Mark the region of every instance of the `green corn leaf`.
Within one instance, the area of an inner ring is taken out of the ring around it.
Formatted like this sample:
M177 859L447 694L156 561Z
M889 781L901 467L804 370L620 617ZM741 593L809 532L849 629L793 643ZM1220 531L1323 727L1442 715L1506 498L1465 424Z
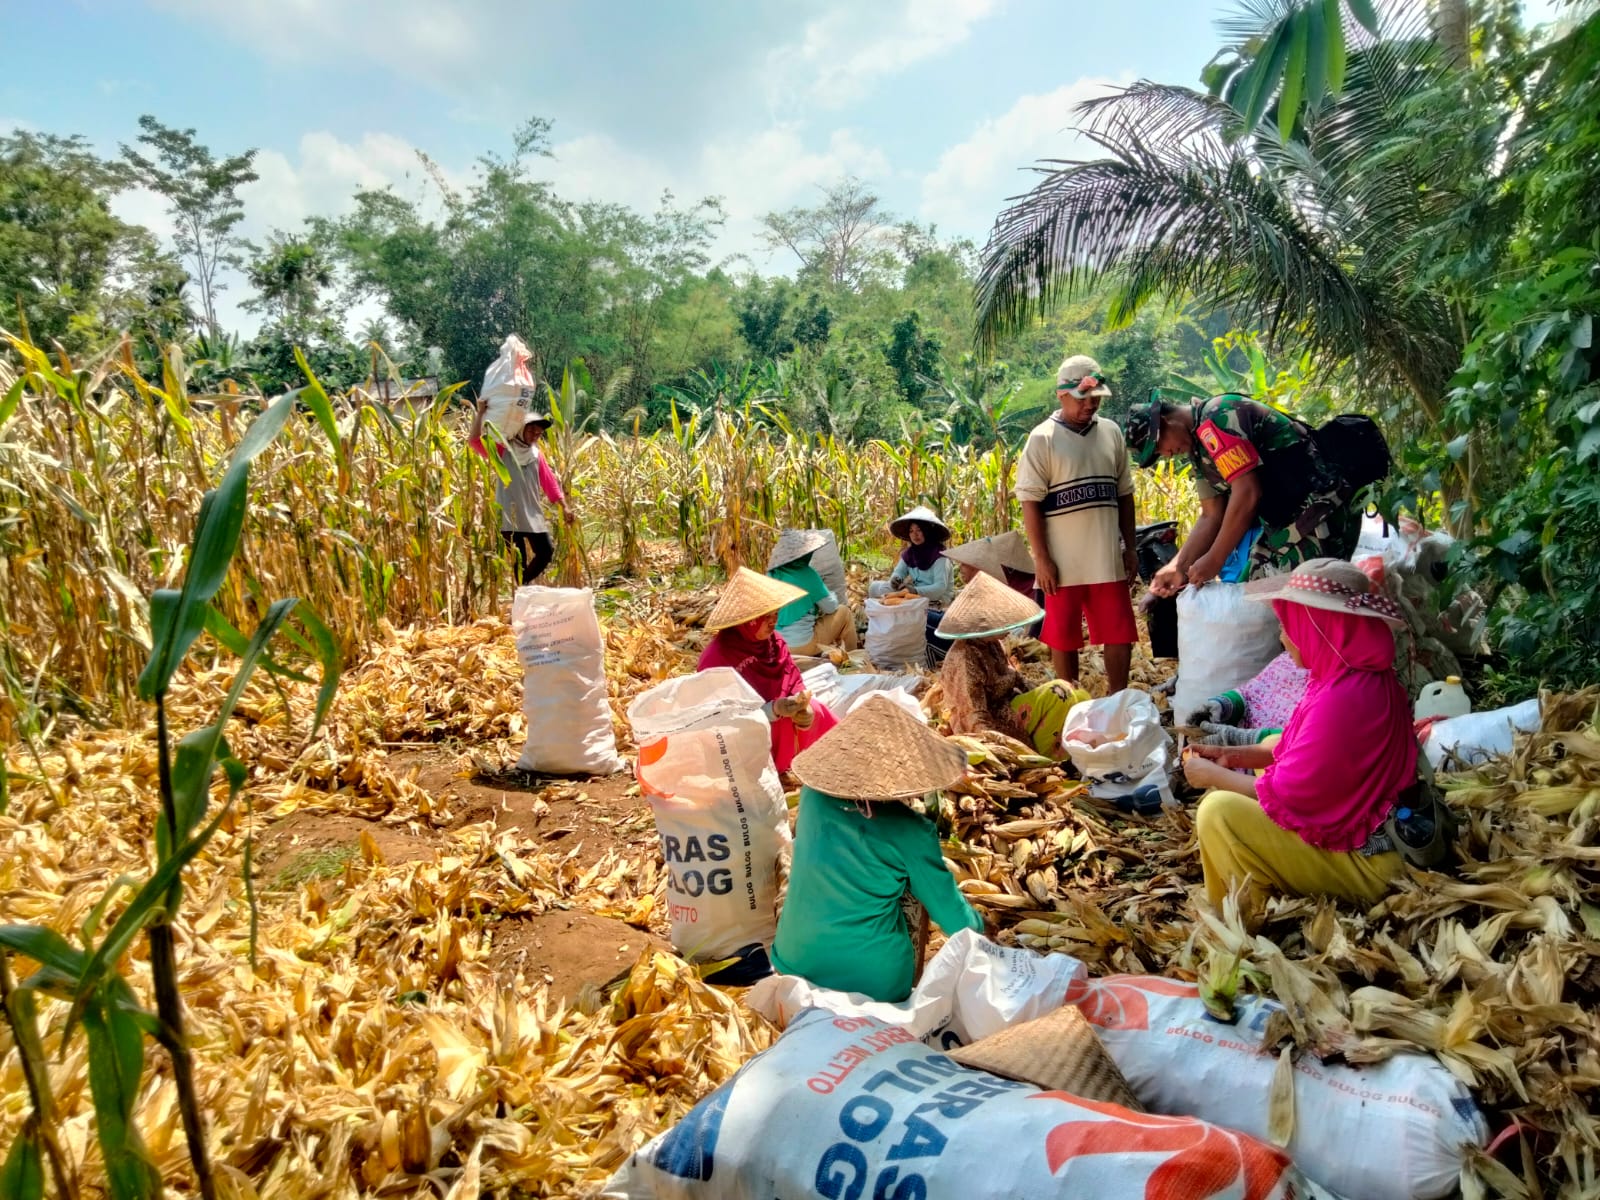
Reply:
M300 605L295 612L295 618L310 637L316 648L316 656L321 667L321 682L318 693L311 735L315 735L326 718L336 693L342 669L340 650L332 631L309 605Z
M121 874L113 881L82 922L79 930L80 938L86 946L91 944L107 909L116 897L124 890L131 890L137 886L138 881L133 875Z
M213 605L207 605L205 612L204 630L229 652L241 657L248 651L249 639L240 631ZM302 672L284 666L270 655L263 654L260 663L261 668L271 674L297 682L308 683L312 682L311 678Z
M1290 44L1283 75L1283 84L1278 103L1278 123L1281 137L1286 141L1291 137L1295 126L1306 80L1309 28L1313 15L1311 10L1303 9L1294 13L1289 21L1290 33Z
M1379 36L1379 18L1373 0L1347 0L1350 12L1366 31L1374 36Z
M88 960L87 954L75 948L55 931L41 926L25 925L0 926L0 947L34 960L44 966L75 977L82 975Z
M0 426L4 425L18 409L26 377L22 374L15 381L0 400Z
M313 372L300 348L296 346L293 350L295 361L308 381L307 385L298 391L297 396L306 403L333 450L337 461L342 470L346 466L343 447L337 428L337 421L328 394Z
M244 520L250 462L278 435L293 407L293 396L286 394L256 418L239 443L220 484L202 500L183 589L174 598L168 589L160 604L153 595L151 612L152 654L138 681L140 697L147 700L165 692L175 671L204 626L204 610L223 583L237 547Z
M161 1179L150 1161L132 1117L144 1065L144 1034L123 1008L133 997L121 976L111 976L82 1007L82 1021L88 1040L88 1073L96 1115L96 1133L104 1160L108 1189L113 1200L150 1200L161 1195Z
M0 1196L10 1200L42 1200L44 1193L44 1176L42 1156L36 1121L29 1120L15 1138L0 1171Z
M179 743L172 770L172 783L178 827L174 832L180 841L188 835L205 811L215 763L228 721L255 669L267 643L297 604L297 599L289 598L274 602L258 625L241 658L240 666L213 724L185 736Z

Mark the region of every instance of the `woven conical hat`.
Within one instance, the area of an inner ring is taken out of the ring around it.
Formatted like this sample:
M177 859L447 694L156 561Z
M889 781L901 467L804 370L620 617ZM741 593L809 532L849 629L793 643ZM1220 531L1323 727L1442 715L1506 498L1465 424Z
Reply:
M932 526L942 531L947 538L950 530L935 511L928 507L919 505L890 523L889 530L894 537L901 540L908 540L908 527L912 522L925 527Z
M953 639L993 636L1032 624L1042 615L1042 610L1032 600L986 574L980 574L963 587L941 620L935 632L942 638Z
M769 557L767 567L769 571L777 567L814 553L825 545L827 541L826 535L819 531L790 529L782 531Z
M1043 1088L1121 1106L1135 1112L1145 1111L1093 1028L1075 1006L1066 1005L1040 1018L1015 1025L948 1052L961 1065Z
M960 564L971 566L1001 582L1005 582L1004 570L1005 564L995 538L986 537L978 540L946 548L943 552L944 556Z
M804 785L827 795L854 800L895 800L918 796L955 785L965 774L968 760L960 747L938 735L888 697L869 695L831 730L793 760L792 771Z
M999 552L1003 565L1012 571L1028 575L1034 574L1036 569L1032 553L1025 536L1019 532L1013 530L994 536L993 541Z
M705 628L714 631L739 625L777 611L787 605L806 596L803 590L790 584L757 573L741 566L730 579L705 622Z

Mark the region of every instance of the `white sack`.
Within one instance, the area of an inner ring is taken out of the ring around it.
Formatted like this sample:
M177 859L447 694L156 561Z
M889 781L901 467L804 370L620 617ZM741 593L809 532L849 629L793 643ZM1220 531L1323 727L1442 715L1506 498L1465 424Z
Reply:
M1130 793L1147 781L1156 782L1162 791L1164 802L1172 803L1165 771L1172 744L1170 736L1161 725L1159 712L1148 694L1130 688L1110 696L1080 702L1071 708L1063 725L1061 745L1096 797L1111 799ZM1117 739L1095 747L1074 739L1075 735L1120 733Z
M876 599L866 601L867 625L864 647L873 663L881 669L892 669L926 662L926 625L929 603L927 597L916 597L892 605Z
M810 530L825 537L825 544L811 555L810 565L817 572L840 605L849 605L846 571L834 532L829 529Z
M1516 733L1537 732L1541 726L1540 701L1534 697L1513 706L1441 720L1431 726L1424 742L1423 751L1429 763L1436 769L1448 769L1458 764L1472 766L1513 751Z
M1214 582L1198 587L1185 587L1178 595L1179 674L1171 704L1173 713L1180 722L1212 697L1234 689L1252 679L1282 652L1280 625L1269 603L1245 599L1244 585Z
M781 1026L809 1006L898 1025L928 1045L945 1051L1073 1002L1093 1025L1140 1102L1153 1112L1199 1117L1264 1139L1268 1128L1268 1101L1276 1057L1256 1050L1268 1018L1281 1007L1270 999L1244 997L1233 1025L1209 1017L1195 985L1156 976L1089 977L1085 965L1068 956L997 947L972 931L962 931L940 948L908 1000L892 1005L821 988L787 975L761 981L747 996L747 1004ZM1301 1057L1294 1076L1296 1120L1288 1151L1307 1176L1338 1194L1370 1200L1432 1200L1454 1189L1463 1160L1462 1143L1483 1144L1488 1130L1468 1091L1431 1055L1401 1054L1380 1064L1358 1067Z
M791 840L785 796L771 757L770 729L760 696L733 668L716 668L666 681L635 698L627 713L639 748L635 773L651 806L668 871L667 896L673 945L690 961L702 962L731 957L753 944L769 944L775 933L780 882Z
M512 628L524 674L524 711L528 736L517 769L554 774L610 774L623 769L616 747L604 665L604 643L595 613L592 590L529 586L516 589L512 607Z
M1327 1200L1327 1194L1305 1180L1284 1152L1240 1134L1189 1119L1145 1115L973 1071L914 1041L907 1030L866 1017L845 1020L814 1009L667 1132L632 1154L601 1193L624 1200L764 1200L809 1197L856 1200L1112 1200L1126 1196L1166 1200L1236 1197L1248 1200Z
M913 693L923 680L921 676L908 674L896 675L865 672L841 675L831 662L824 662L804 672L803 679L806 689L814 699L828 708L836 718L841 718L872 694L882 692L900 703L903 698L912 700L920 717L921 708Z
M487 369L479 397L487 404L486 417L508 443L520 431L523 418L537 401L538 385L528 366L530 352L518 335L512 334L503 341L499 355ZM524 466L532 459L527 447L512 443L511 449Z

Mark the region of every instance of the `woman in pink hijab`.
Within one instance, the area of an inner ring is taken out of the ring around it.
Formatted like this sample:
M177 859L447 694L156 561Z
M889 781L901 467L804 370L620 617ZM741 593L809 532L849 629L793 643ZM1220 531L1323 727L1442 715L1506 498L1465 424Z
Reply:
M1307 689L1277 744L1237 748L1194 745L1185 755L1184 769L1190 784L1211 789L1202 801L1195 819L1208 897L1216 908L1235 889L1241 892L1241 913L1251 921L1268 893L1325 896L1372 904L1386 892L1403 864L1384 827L1401 794L1416 781L1417 749L1409 700L1394 671L1393 628L1401 624L1400 614L1388 597L1370 590L1370 580L1354 565L1335 559L1312 559L1290 574L1247 584L1249 597L1273 604L1295 661L1311 673Z

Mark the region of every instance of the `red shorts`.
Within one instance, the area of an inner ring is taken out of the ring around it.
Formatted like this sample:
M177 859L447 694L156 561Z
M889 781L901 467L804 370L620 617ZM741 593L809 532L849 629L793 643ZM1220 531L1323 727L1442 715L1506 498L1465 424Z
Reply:
M1113 581L1103 583L1060 587L1044 600L1045 615L1039 639L1052 649L1071 652L1082 649L1085 644L1083 625L1086 617L1089 631L1087 642L1094 645L1130 645L1137 642L1139 637L1127 581Z

